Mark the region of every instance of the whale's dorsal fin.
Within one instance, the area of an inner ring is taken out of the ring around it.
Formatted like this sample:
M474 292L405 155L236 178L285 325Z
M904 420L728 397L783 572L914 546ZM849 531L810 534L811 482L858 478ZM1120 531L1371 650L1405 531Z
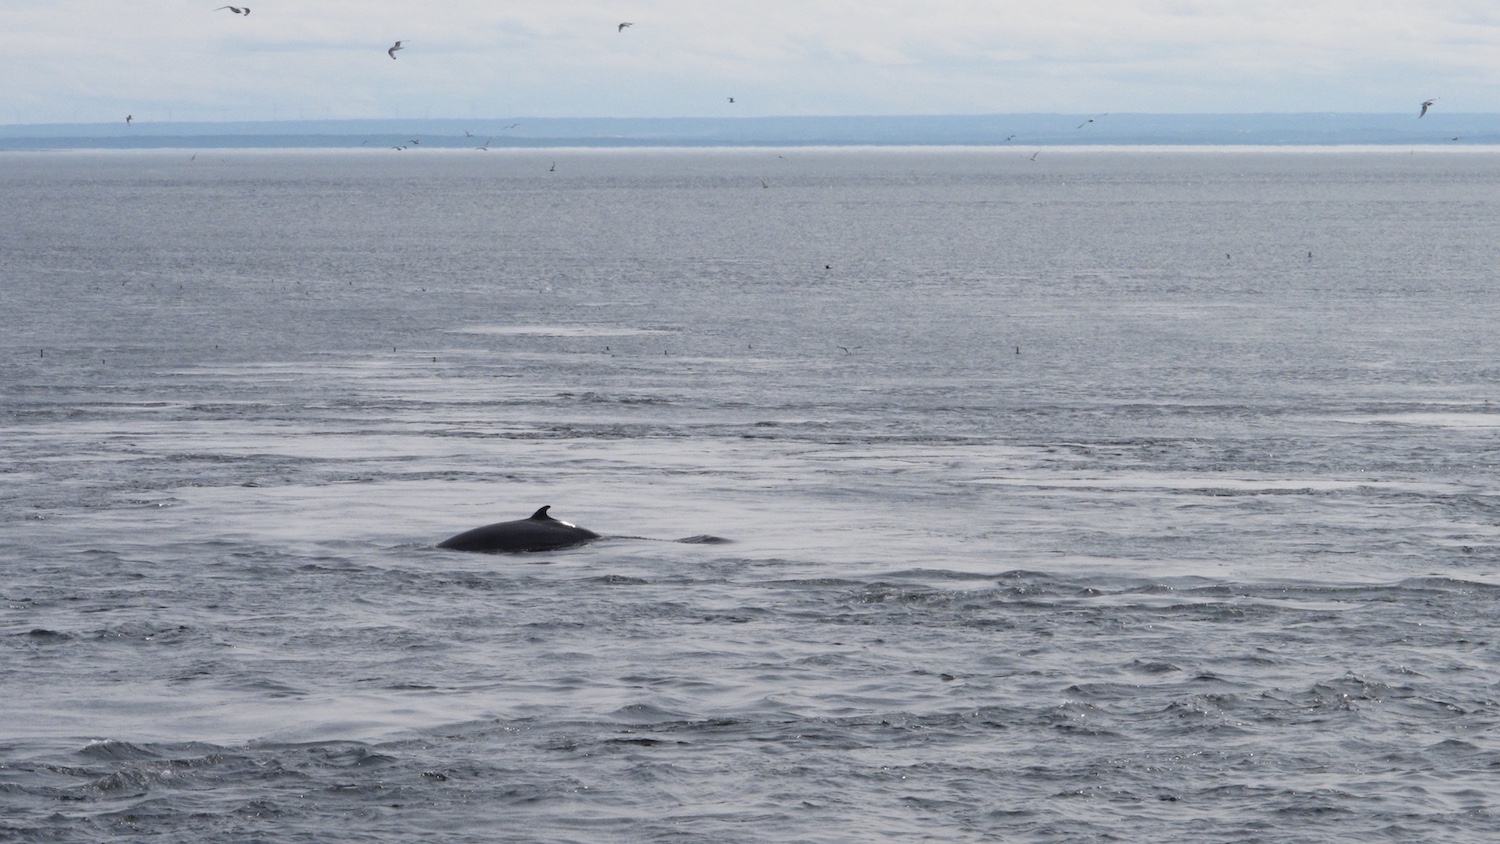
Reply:
M530 520L552 521L554 519L548 515L547 511L548 511L551 505L542 506L542 507L529 517Z

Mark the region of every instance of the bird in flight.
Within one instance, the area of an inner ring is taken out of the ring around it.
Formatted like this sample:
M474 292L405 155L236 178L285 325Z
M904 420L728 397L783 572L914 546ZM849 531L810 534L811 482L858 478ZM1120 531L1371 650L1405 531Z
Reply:
M475 148L477 150L488 151L488 148L493 138L488 138L483 146Z
M727 98L729 103L731 103L731 104L736 102L734 96L733 98L732 96Z
M397 40L393 46L388 49L388 55L394 60L398 57L394 54L398 51L403 49L402 41Z
M633 22L620 22L617 28L617 32L622 32L626 28L634 25Z
M250 7L237 7L230 5L225 5L227 6L218 7L215 11L227 9L237 15L241 15L248 16L250 13Z
M1108 113L1106 113L1095 117L1091 117L1086 120L1077 127L1077 129L1081 129L1085 126L1096 121L1098 118L1102 118L1104 116L1108 116Z
M1434 105L1437 98L1433 98L1424 101L1421 105L1421 109L1419 114L1419 118L1424 117L1430 108Z
M128 125L132 123L133 119L133 115L127 115L125 121Z

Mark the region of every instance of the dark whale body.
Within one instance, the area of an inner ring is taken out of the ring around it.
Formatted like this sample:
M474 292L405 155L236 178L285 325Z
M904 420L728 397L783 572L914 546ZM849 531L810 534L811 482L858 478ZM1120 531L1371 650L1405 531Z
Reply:
M548 515L549 505L540 508L529 518L491 524L461 533L440 543L437 547L450 550L487 553L510 553L554 550L578 546L599 538L598 534Z

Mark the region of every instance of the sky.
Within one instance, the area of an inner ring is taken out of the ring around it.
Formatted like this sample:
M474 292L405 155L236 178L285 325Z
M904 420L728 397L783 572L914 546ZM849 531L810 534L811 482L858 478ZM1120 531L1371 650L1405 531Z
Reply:
M237 15L209 0L1 0L0 124L113 122L118 120L191 121L381 118L632 117L1049 113L1403 112L1434 96L1447 112L1500 112L1500 3L1487 0L862 0L249 0L250 15ZM406 47L393 62L385 52L398 38Z

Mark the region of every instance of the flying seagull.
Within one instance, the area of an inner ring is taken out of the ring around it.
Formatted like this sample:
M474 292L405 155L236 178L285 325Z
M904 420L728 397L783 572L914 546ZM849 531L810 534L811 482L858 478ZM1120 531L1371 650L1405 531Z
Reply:
M133 115L127 115L125 121L128 125L132 123L133 119Z
M1104 116L1108 116L1108 112L1097 117L1091 117L1089 118L1078 126L1077 129L1081 129L1085 126L1096 121L1096 119L1101 118Z
M237 15L249 16L250 11L249 7L237 7L230 5L225 5L227 6L218 7L215 11L227 9Z
M731 96L727 98L729 103L735 103L735 98Z
M402 41L397 40L391 48L388 49L388 54L394 61L396 58L395 53L400 50L404 49L402 45Z
M1423 101L1421 105L1421 109L1419 114L1419 118L1423 117L1434 104L1438 98L1434 98Z
M483 146L474 149L479 150L487 151L490 144L493 139L489 137L486 141Z
M623 22L619 23L616 32L623 32L624 29L628 27L633 26L633 22Z

